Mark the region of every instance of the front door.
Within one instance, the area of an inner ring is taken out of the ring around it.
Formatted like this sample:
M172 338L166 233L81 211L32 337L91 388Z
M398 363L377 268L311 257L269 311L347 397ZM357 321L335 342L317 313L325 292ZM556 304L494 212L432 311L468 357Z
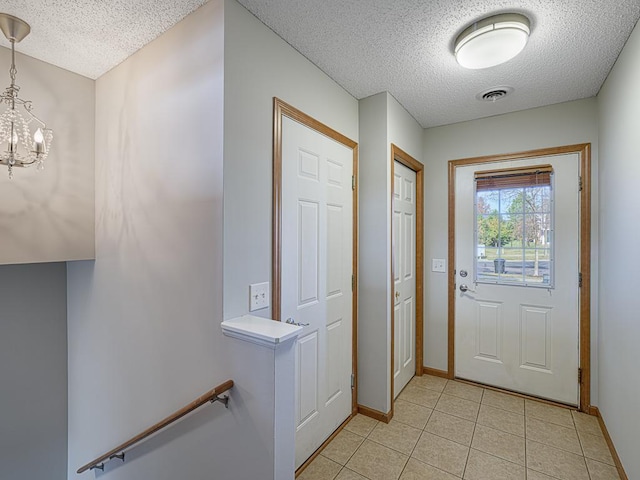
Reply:
M462 378L572 405L579 405L578 367L579 358L579 154L568 154L520 160L460 166L456 168L455 197L455 284L455 376Z
M395 160L394 165L393 219L392 226L394 297L394 399L398 395L414 375L416 370L415 362L416 284L416 172Z
M304 329L298 338L296 356L296 437L295 456L297 468L350 416L352 407L352 391L351 386L352 362L353 193L352 189L353 149L287 117L282 118L282 179L281 318L303 325Z

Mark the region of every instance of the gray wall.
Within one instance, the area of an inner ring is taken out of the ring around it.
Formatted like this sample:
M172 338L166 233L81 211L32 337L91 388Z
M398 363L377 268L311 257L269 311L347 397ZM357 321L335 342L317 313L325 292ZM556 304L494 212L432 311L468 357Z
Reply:
M391 298L392 292L391 269L391 147L393 143L422 163L422 140L423 130L414 118L387 91L359 101L360 128L359 217L360 229L359 233L358 330L358 403L383 413L391 411Z
M249 284L271 281L272 267L272 139L273 96L277 97L355 141L358 140L358 102L325 74L280 38L234 0L226 0L225 5L225 34L224 67L225 77L224 110L224 318L229 319L249 312ZM252 313L269 318L272 312L269 308Z
M79 466L172 412L228 377L236 380L229 411L217 406L207 407L128 453L126 463L110 462L105 469L114 480L141 479L210 478L212 470L223 479L261 478L274 469L274 385L263 352L234 361L238 352L221 332L220 320L248 312L248 283L271 279L271 182L272 96L278 96L352 138L357 138L357 102L330 79L234 1L212 0L96 82L96 261L69 263L69 479Z
M225 337L221 334L222 305L222 173L224 8L222 0L212 0L96 81L96 262L71 262L68 267L69 390L69 478L76 479L75 469L148 427L230 377L235 373L225 358ZM127 454L127 463L110 462L106 467L111 479L206 479L215 468L222 478L254 478L259 468L273 463L268 444L261 437L260 423L265 412L258 410L259 422L245 421L253 414L239 401L229 411L217 405L206 407ZM242 447L253 454L252 461L242 461Z
M390 236L390 171L389 148L387 138L387 93L385 92L360 100L359 105L360 124L359 169L359 224L358 321L358 403L386 414L390 409L389 379L391 374L390 367L390 285L391 281L390 258L391 253Z
M33 101L34 113L45 121L54 134L50 152L43 171L37 171L35 167L14 169L14 180L9 180L6 165L0 167L0 237L5 245L11 244L11 248L0 249L0 264L54 262L94 258L94 102L95 88L93 80L21 54L16 54L17 76L21 97ZM9 67L10 50L0 46L0 65Z
M640 478L640 457L637 452L640 441L640 415L637 408L640 389L638 372L640 335L640 299L636 289L635 273L640 265L640 252L638 248L640 237L640 224L637 219L640 208L640 159L638 141L638 129L640 119L640 27L636 27L598 96L600 132L600 268L599 379L599 400L598 405L629 478Z
M449 160L495 154L515 152L580 143L592 143L592 149L592 330L592 403L597 404L598 382L597 344L598 219L597 213L598 197L598 123L596 98L591 98L446 126L428 129L424 132L425 186L425 330L424 345L426 366L447 371L447 274L431 272L431 258L447 258L448 234L448 221L447 214L448 196L447 168ZM447 269L456 267L448 264Z
M0 382L2 386L0 397L0 478L4 480L62 480L67 478L67 373L66 268L64 263L0 266Z

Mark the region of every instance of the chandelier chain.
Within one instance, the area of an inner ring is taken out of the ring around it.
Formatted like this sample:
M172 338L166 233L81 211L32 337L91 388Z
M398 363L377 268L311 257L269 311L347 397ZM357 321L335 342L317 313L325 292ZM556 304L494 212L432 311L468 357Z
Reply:
M17 70L15 64L15 40L11 40L11 66L9 71L11 80L11 86L13 87L15 84L15 79L17 72Z

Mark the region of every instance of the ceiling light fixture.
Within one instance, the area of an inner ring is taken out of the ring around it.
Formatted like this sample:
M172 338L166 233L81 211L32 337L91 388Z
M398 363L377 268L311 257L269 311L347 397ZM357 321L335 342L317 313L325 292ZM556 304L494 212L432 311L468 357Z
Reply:
M14 83L17 72L15 65L15 44L25 38L30 32L30 26L21 19L4 13L0 13L0 28L11 44L11 51L10 84L0 96L0 102L8 105L7 110L0 115L0 145L4 144L8 145L6 151L0 151L0 163L8 166L9 178L13 178L13 167L25 167L36 164L39 171L44 167L44 161L47 157L53 136L53 132L37 117L32 112L32 102L21 99L18 95L20 88ZM33 134L31 131L32 123L35 128Z
M465 68L474 69L483 69L504 63L518 55L526 46L530 32L530 22L523 14L507 13L489 17L474 23L464 30L457 38L455 42L454 53L459 64Z

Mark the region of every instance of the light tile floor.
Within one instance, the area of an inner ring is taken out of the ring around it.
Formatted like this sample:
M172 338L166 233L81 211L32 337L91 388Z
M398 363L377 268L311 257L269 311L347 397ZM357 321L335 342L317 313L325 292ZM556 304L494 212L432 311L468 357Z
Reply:
M361 415L355 416L298 478L302 480L453 480L460 479L477 480L620 480L597 419L589 415L446 379L426 375L413 378L396 400L393 419L388 425Z

